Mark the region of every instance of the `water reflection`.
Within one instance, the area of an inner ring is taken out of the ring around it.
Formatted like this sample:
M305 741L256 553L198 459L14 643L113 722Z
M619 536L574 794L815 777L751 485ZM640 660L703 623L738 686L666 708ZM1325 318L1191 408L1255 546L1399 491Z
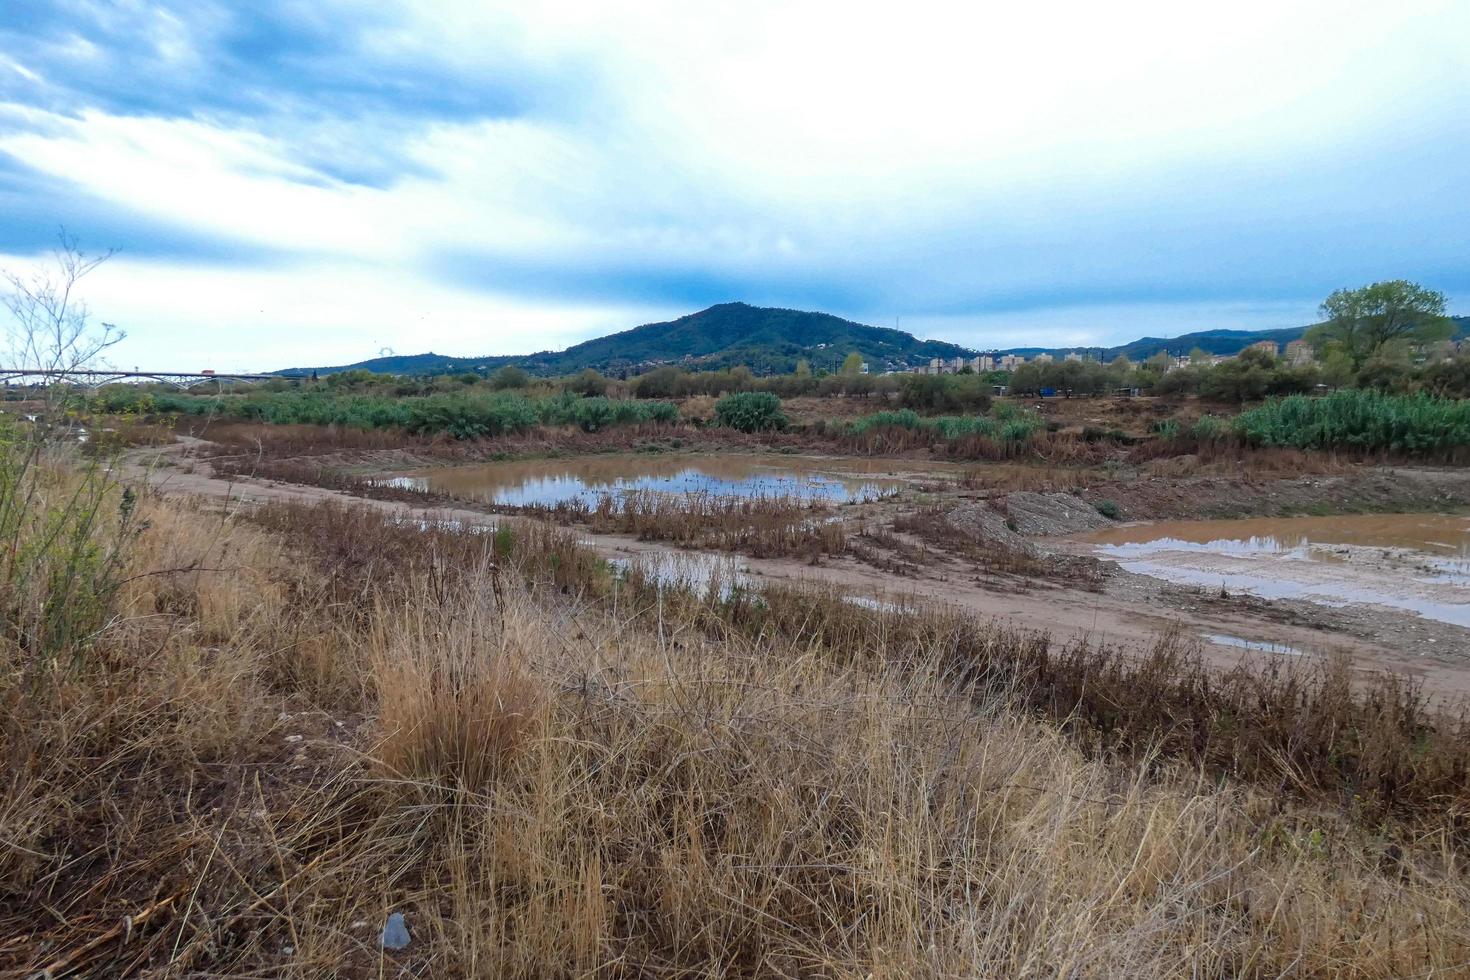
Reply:
M584 457L565 460L512 461L471 466L441 468L382 481L385 485L447 494L459 498L510 506L553 505L580 501L594 507L602 497L635 491L744 497L781 497L838 502L873 499L903 484L888 462L877 460L819 460L722 455Z
M1326 518L1266 518L1235 521L1166 522L1109 529L1085 536L1100 557L1115 559L1124 569L1180 584L1245 593L1271 599L1300 599L1327 606L1372 605L1400 610L1445 623L1470 627L1470 520L1462 516L1430 514L1349 515Z
M1128 551L1119 550L1119 556L1139 556L1149 551L1165 550L1160 544L1169 542L1168 550L1233 551L1240 553L1294 553L1309 545L1341 545L1406 549L1446 557L1470 559L1470 518L1460 515L1430 514L1360 514L1323 517L1253 518L1237 520L1172 521L1110 528L1087 535L1082 539L1106 546L1131 546Z
M1202 635L1209 643L1254 651L1294 655L1299 655L1303 652L1296 648L1283 644L1267 641L1253 641L1229 635L1208 633Z

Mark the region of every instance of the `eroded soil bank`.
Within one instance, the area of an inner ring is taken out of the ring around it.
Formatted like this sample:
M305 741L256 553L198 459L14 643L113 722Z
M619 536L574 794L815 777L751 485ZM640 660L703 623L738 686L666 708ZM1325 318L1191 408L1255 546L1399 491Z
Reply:
M1097 506L1110 501L1125 520L1295 513L1383 511L1449 511L1470 506L1470 472L1450 469L1361 467L1289 478L1170 474L1148 469L1116 474L1031 466L933 466L926 460L831 459L773 453L714 465L783 469L810 479L882 481L885 493L837 504L835 513L861 546L856 552L811 560L719 556L749 582L804 580L863 600L896 605L936 601L1050 633L1061 642L1082 638L1139 650L1164 633L1178 630L1198 640L1208 655L1222 663L1283 654L1348 655L1359 669L1406 671L1446 695L1470 694L1470 628L1417 615L1414 610L1360 602L1332 605L1295 595L1261 596L1214 582L1171 582L1096 553L1095 543L1076 536L1119 528ZM152 480L164 492L211 496L238 504L274 499L330 499L350 496L341 490L212 475L207 444L192 442L132 456L132 467L152 467ZM418 501L410 494L367 502L414 519L448 520L475 527L519 520L473 498ZM588 531L585 537L607 558L688 566L687 552L659 542ZM999 571L975 559L995 549L1036 559L1022 574ZM356 460L357 472L388 479L405 475L390 455ZM916 511L941 517L938 534L897 529ZM599 456L592 462L559 459L546 470L621 467L616 456ZM1414 571L1412 555L1395 567ZM678 473L678 462L661 464Z

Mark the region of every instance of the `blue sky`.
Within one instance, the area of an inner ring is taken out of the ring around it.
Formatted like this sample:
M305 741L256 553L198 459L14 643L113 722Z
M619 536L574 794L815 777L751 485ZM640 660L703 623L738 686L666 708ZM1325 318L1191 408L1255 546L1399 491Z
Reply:
M93 313L130 331L113 362L164 368L260 369L357 360L383 350L469 354L533 352L729 300L820 310L974 346L1100 344L1215 327L1260 328L1306 323L1328 291L1384 278L1412 278L1451 294L1454 311L1470 313L1470 5L1461 1L999 4L780 2L451 2L9 0L0 19L0 266L24 270L66 229L92 248L120 248L85 284Z

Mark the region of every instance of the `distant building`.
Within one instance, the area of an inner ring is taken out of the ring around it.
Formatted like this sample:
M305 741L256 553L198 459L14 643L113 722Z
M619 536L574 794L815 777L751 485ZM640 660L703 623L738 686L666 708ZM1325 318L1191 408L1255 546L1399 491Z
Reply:
M1273 357L1277 356L1278 352L1278 346L1276 342L1269 340L1263 340L1250 345L1247 349L1256 349L1264 351L1268 353Z
M1313 346L1305 340L1299 339L1290 342L1286 345L1284 355L1289 365L1295 367L1310 365L1315 362L1315 351Z
M1024 358L1013 354L1001 355L999 363L1002 370L1013 371L1024 363Z
M1069 352L1065 355L1064 360L1069 362L1074 361L1081 361L1082 357L1078 352L1072 351L1074 352Z
M1040 353L1032 360L1036 363L1050 363L1053 359L1052 355L1045 353Z

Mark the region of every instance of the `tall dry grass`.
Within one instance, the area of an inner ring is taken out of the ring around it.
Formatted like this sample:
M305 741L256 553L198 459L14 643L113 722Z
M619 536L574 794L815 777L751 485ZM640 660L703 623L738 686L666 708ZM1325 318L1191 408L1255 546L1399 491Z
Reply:
M1231 743L1226 734L1266 715L1201 721L1226 707L1286 710L1269 682L1215 702L1180 650L1132 675L1102 652L1050 651L1044 641L942 612L881 612L801 589L706 597L612 575L564 530L521 523L479 535L348 508L268 508L246 520L147 496L111 621L88 657L39 686L25 683L13 644L1 659L0 971L119 976L733 977L738 976L1457 976L1469 973L1470 893L1453 809L1424 788L1415 810L1367 812L1334 795L1344 783L1278 787L1265 760L1277 734ZM1333 746L1325 729L1362 716L1324 714L1302 686L1302 718L1280 717L1280 731L1309 746ZM400 953L381 950L376 935L390 910L405 914L413 941ZM1445 732L1420 717L1421 757L1452 759ZM1214 753L1231 744L1262 746L1257 765L1230 765ZM1162 727L1142 725L1144 694L1164 704ZM1383 699L1358 711L1402 712Z
M760 558L797 557L816 563L822 556L841 555L847 548L847 533L833 506L825 501L789 496L734 497L703 493L670 494L654 491L636 490L621 494L604 494L593 505L579 499L549 507L537 506L522 508L520 512L562 523L585 524L597 532L634 535L642 540L665 541L684 546L747 554Z

